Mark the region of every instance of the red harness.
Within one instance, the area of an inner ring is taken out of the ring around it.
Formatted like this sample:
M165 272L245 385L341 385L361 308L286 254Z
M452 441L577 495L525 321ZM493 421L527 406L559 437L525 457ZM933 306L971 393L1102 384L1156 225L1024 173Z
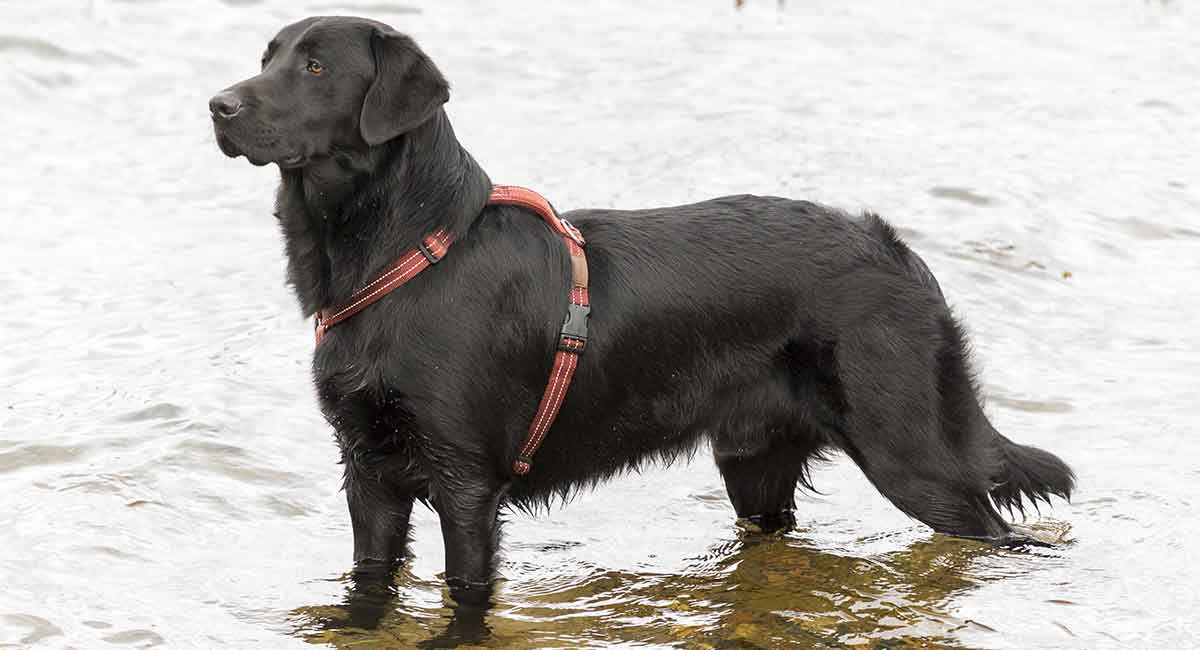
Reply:
M568 312L561 329L549 381L533 420L512 467L514 474L523 475L530 471L532 458L556 418L587 340L587 323L590 313L588 290L588 269L584 250L585 240L577 229L557 215L547 200L531 190L515 186L494 186L487 204L509 204L527 208L536 212L554 232L562 237L570 253L572 281L568 302ZM410 280L422 271L438 262L445 256L453 242L453 236L441 228L426 235L417 247L405 253L377 278L353 294L345 305L335 309L319 311L316 316L315 340L318 346L330 328L348 319Z

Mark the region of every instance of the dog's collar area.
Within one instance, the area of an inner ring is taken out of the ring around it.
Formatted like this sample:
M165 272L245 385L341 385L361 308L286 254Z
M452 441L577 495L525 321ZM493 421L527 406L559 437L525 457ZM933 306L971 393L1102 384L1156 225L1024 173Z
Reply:
M534 211L557 234L562 237L570 255L571 267L571 285L566 316L561 327L550 378L536 413L511 468L516 475L525 475L531 470L532 458L557 416L578 364L578 357L587 345L590 310L587 262L583 247L586 243L580 231L567 221L560 218L546 199L532 190L515 186L494 186L487 204L515 205ZM442 228L425 236L417 247L404 253L377 278L353 294L346 304L336 309L319 311L315 318L315 344L320 345L331 328L357 314L444 258L453 243L453 236Z
M393 290L406 283L418 274L444 257L453 241L453 235L442 229L438 229L424 237L418 247L405 253L377 278L353 294L348 302L341 307L333 310L322 310L317 313L315 319L315 342L319 345L330 328L350 318L384 297Z

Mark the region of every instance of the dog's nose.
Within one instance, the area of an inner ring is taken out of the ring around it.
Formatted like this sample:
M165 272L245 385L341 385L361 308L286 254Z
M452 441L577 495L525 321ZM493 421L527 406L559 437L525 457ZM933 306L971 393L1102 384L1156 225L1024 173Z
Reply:
M209 103L210 110L213 116L218 116L227 119L234 117L242 109L242 103L239 97L235 94L228 91L224 91L214 96Z

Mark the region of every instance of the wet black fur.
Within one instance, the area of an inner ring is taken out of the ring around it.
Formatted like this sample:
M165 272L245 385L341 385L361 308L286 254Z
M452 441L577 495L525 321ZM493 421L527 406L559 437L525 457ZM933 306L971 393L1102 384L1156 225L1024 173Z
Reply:
M436 225L448 228L459 238L442 262L331 332L314 354L313 373L321 404L341 449L358 566L388 565L403 558L413 500L426 500L441 516L451 593L462 603L484 604L490 592L500 510L505 506L532 509L651 461L671 461L709 442L737 514L771 530L792 525L796 484L811 487L808 463L838 449L849 455L879 491L903 511L942 533L995 540L1011 539L1012 531L993 506L1070 493L1074 477L1064 463L1050 453L1012 443L995 431L981 410L964 336L930 271L883 220L872 214L857 216L810 202L744 195L649 210L577 210L565 214L586 236L592 300L591 337L561 412L526 477L512 476L509 468L545 388L567 302L569 267L564 244L535 215L517 207L484 206L490 180L456 139L443 109L446 82L412 41L379 24L355 19L310 19L281 33L277 56L312 56L294 42L328 33L355 55L326 50L331 75L351 76L335 57L376 63L329 92L357 106L383 82L381 70L405 70L394 91L433 105L428 118L373 146L357 135L358 114L327 127L344 131L329 148L303 146L306 162L283 168L277 208L289 261L288 276L306 315L340 304ZM261 104L307 80L265 73L231 89ZM252 111L236 119L213 118L226 153L240 153L235 120L266 120ZM274 151L260 147L255 155L279 162L295 148L286 135Z

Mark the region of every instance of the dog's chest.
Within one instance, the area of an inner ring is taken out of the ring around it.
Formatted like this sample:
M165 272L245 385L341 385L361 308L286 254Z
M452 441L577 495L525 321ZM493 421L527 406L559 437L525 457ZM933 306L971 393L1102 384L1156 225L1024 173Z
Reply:
M411 447L418 438L417 413L418 403L399 386L387 384L368 360L347 360L339 364L319 364L314 366L314 380L322 413L334 429L339 445L344 449L367 449L390 453L395 450Z

